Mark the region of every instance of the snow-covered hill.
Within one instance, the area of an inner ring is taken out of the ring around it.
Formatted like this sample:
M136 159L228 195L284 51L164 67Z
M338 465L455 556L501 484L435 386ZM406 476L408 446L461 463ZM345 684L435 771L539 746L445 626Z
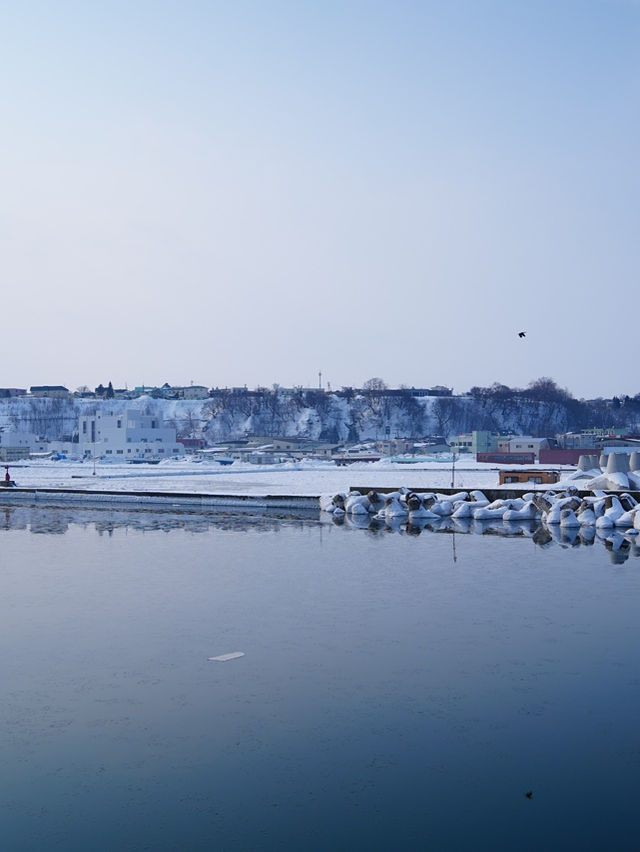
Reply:
M31 397L0 399L0 427L31 432L47 440L69 439L77 429L78 415L92 413L99 405L104 412L119 413L127 409L142 410L175 427L179 437L204 437L210 444L252 435L277 436L297 436L334 442L373 439L388 436L420 437L436 434L449 436L477 429L510 431L516 434L548 435L592 425L602 425L603 411L592 404L569 399L540 401L511 396L413 397L410 392L394 393L333 394L316 391L289 392L265 390L242 393L221 390L206 400L165 400L144 396L134 400L55 399ZM615 411L607 411L608 425L612 425Z

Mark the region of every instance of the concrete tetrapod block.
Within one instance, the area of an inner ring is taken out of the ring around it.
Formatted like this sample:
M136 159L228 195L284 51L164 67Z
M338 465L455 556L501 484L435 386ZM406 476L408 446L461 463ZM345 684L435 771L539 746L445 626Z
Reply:
M631 454L629 462L629 466L631 471L640 471L640 451L634 450Z
M584 472L588 471L592 469L592 461L590 455L580 455L578 463L578 470Z
M627 453L610 453L608 458L606 471L608 474L613 473L626 473L630 471L629 462L629 457Z

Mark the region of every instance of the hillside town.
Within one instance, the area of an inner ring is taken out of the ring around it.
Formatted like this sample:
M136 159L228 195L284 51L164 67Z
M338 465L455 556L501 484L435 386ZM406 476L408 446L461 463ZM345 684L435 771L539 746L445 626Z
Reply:
M338 465L389 458L409 462L424 458L469 456L480 462L517 465L550 465L577 464L581 455L599 455L614 451L631 453L640 446L637 397L596 401L596 406L574 400L547 379L545 387L529 388L527 398L500 385L455 396L451 387L389 388L376 378L361 388L262 388L209 388L204 385L114 388L110 382L90 390L84 386L73 392L61 385L34 385L28 389L0 388L0 460L6 462L40 458L151 463L188 456L230 465L236 460L260 465L304 459L329 460ZM556 427L572 425L567 416L568 402L591 417L590 425L577 429ZM517 427L524 423L530 427L526 433Z

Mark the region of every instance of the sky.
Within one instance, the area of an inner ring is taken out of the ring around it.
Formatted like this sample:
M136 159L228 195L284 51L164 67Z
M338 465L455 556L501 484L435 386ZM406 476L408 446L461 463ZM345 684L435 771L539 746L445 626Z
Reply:
M203 384L209 386L319 386L358 386L375 375L391 386L447 385L460 393L496 382L520 388L545 375L580 398L640 393L636 351L640 216L640 2L636 0L393 0L254 1L86 0L0 0L0 277L3 292L0 386L65 385Z

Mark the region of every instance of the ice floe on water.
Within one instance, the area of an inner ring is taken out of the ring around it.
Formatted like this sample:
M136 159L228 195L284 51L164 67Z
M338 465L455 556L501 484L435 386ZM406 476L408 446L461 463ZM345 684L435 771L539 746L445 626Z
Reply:
M239 658L245 656L244 652L237 651L210 657L208 657L208 661L225 662Z

